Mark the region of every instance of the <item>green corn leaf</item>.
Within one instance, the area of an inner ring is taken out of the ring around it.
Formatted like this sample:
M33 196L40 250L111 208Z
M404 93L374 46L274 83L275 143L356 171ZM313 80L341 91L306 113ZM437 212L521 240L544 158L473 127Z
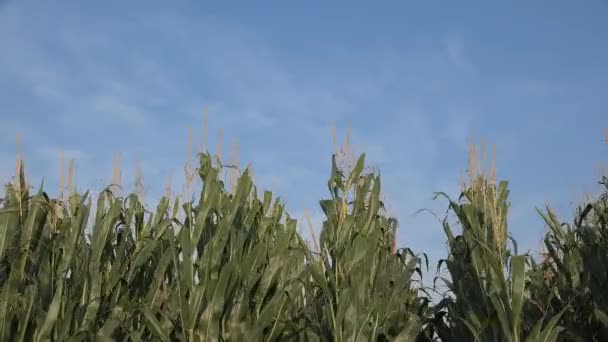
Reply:
M516 256L511 258L511 262L510 273L511 279L510 283L511 287L511 330L517 335L519 335L525 291L525 256Z

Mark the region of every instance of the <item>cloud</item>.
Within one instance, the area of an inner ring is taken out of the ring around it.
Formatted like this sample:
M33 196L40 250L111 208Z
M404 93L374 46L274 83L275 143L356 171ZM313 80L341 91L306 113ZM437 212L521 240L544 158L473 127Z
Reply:
M526 96L550 96L559 95L565 93L565 90L563 85L559 83L545 80L535 79L530 79L519 83L519 89L516 90L516 92Z
M62 35L62 41L64 46L70 53L78 55L82 57L90 57L93 53L105 50L118 48L115 41L107 35L95 33L85 33L77 31L65 31Z
M47 107L54 107L54 115L58 122L68 124L77 119L86 117L90 124L110 119L117 123L139 126L147 123L148 115L148 104L163 98L162 93L165 80L156 76L160 74L154 67L153 62L142 60L133 63L129 60L116 64L99 57L100 51L118 53L112 39L102 34L69 31L60 25L58 29L62 38L44 33L26 26L21 12L15 11L8 29L0 35L5 53L0 58L3 64L0 74L4 74L17 85L27 89L38 103L45 103ZM43 48L48 40L54 43L53 49ZM158 92L153 87L158 86Z
M454 144L462 140L476 123L475 106L452 101L444 87L459 81L458 76L442 73L447 68L472 68L468 47L462 36L452 35L428 48L411 51L379 48L362 57L363 63L347 56L335 63L295 63L280 46L274 45L249 27L211 17L195 18L187 14L146 14L147 19L125 29L120 19L111 27L81 29L68 23L59 27L51 37L34 26L16 23L11 34L0 34L0 38L10 38L9 53L1 57L0 73L8 75L34 94L32 101L58 115L63 125L72 127L79 135L82 146L68 146L81 151L87 165L81 168L85 185L105 186L111 175L111 150L121 148L125 183L132 179L135 152L140 152L147 162L143 165L144 182L150 186L149 200L159 198L167 178L172 172L175 188L179 187L184 160L187 127L193 125L199 137L205 105L209 107L208 144L215 147L218 129L224 127L224 157L232 137L236 135L241 143L242 166L253 159L257 185L272 189L275 181L278 193L302 224L304 207L309 210L318 234L323 217L317 201L327 195L326 183L332 150L329 122L334 121L342 134L347 121L353 122L352 143L358 153L367 152L369 164L380 167L390 215L398 216L401 226L398 237L400 246L411 245L417 250L440 250L443 234L440 226L430 217L412 215L418 208L442 206L431 201L432 191L445 190L432 179L459 178L454 165L446 165L441 159L462 149ZM50 174L58 174L56 147L41 151ZM56 43L52 49L45 48L44 39ZM46 139L59 139L59 133ZM308 228L300 229L306 237Z
M146 116L142 108L118 97L107 94L102 94L94 97L93 104L93 108L102 115L107 113L122 120L127 123L139 126L146 124Z
M473 131L476 127L480 117L476 110L462 108L462 109L454 111L452 115L447 118L445 128L441 132L443 133L443 137L451 143L461 147L465 147L470 143L472 138L477 138L473 136L474 132Z
M458 67L470 71L475 71L475 66L471 59L467 55L467 43L464 37L461 34L451 33L445 37L444 41L444 45L445 51L449 61L454 65Z
M63 154L64 160L68 161L72 159L77 160L83 160L88 158L89 156L87 153L79 149L74 148L70 148L50 147L42 147L39 151L41 156L49 161L57 161L61 159L61 155Z

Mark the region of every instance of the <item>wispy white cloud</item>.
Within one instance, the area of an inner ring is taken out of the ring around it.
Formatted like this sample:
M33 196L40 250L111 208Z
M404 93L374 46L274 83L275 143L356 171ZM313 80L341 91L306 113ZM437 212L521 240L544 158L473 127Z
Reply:
M474 138L473 134L475 134L474 129L477 128L480 117L479 113L474 109L459 108L452 112L452 115L449 116L446 121L445 128L441 132L444 138L451 143L462 148L466 146Z
M46 146L40 149L39 152L41 156L49 161L56 161L60 160L62 155L63 155L64 160L68 161L72 159L77 160L84 160L88 158L89 154L84 151L77 148L66 148Z
M73 30L63 32L61 41L62 40L65 47L71 54L76 54L82 57L91 57L92 54L101 50L106 50L116 48L116 41L105 34L91 33L85 33Z
M518 83L520 88L514 91L517 93L520 93L527 96L553 96L563 94L566 90L564 86L558 82L538 79L530 79L522 82Z
M118 117L127 123L140 126L146 124L146 116L143 109L125 100L121 99L117 96L114 96L107 94L99 95L94 97L93 108L99 113L111 113L112 116Z
M340 65L308 64L295 66L284 59L285 52L248 28L214 18L195 19L185 14L174 15L160 14L141 23L140 30L129 36L113 34L112 28L95 32L81 31L74 27L63 27L56 48L65 59L52 55L37 38L43 33L27 33L22 23L17 26L19 34L10 34L12 47L2 60L7 62L0 70L26 85L39 102L56 104L66 123L99 127L95 129L118 140L123 138L114 130L123 124L129 126L125 137L149 132L136 142L154 156L145 155L144 178L151 187L150 199L159 198L166 180L172 172L176 187L182 174L186 139L187 125L196 125L199 138L204 106L209 106L210 116L208 141L214 152L218 127L224 127L224 156L228 155L230 138L237 135L242 147L242 161L253 160L257 181L264 189L276 187L282 198L287 197L288 207L303 224L303 207L311 212L316 229L320 229L322 215L318 207L319 198L326 195L326 180L332 148L329 121L335 121L343 134L348 119L354 123L352 143L357 152L367 152L369 163L379 166L383 177L389 211L400 219L399 245L415 244L417 249L437 248L443 240L443 233L433 220L412 214L418 209L434 205L431 201L432 191L443 190L432 178L451 174L458 180L457 172L439 162L443 152L452 154L461 149L442 142L459 142L467 135L476 118L469 110L472 106L452 106L449 111L429 103L428 97L439 99L446 80L440 72L448 64L465 69L473 67L467 43L461 36L451 35L443 42L435 43L434 49L411 51L378 50L369 52L362 66L345 57ZM99 178L109 179L111 168L110 151L99 152L111 148L103 140L82 141L90 164L84 171L92 171L88 184ZM123 162L134 159L135 147L128 145ZM124 180L132 179L134 170L125 164ZM57 174L56 163L48 171ZM46 153L56 158L57 149Z
M147 102L154 103L149 99L159 100L161 91L150 96L150 89L166 81L157 77L153 63L145 60L118 66L110 62L105 63L94 54L100 51L117 51L113 46L114 40L103 34L69 31L62 31L63 39L29 30L22 13L16 11L13 15L12 26L7 25L9 29L0 34L5 52L0 59L3 64L0 72L28 89L37 100L58 109L53 115L60 121L71 123L75 118L87 118L89 123L109 118L116 121L137 126L147 123ZM54 43L53 49L43 48L47 39ZM143 100L145 93L148 100Z
M460 68L471 71L475 71L475 65L467 53L467 41L463 35L457 33L451 32L445 37L444 42L445 51L450 62L454 65Z

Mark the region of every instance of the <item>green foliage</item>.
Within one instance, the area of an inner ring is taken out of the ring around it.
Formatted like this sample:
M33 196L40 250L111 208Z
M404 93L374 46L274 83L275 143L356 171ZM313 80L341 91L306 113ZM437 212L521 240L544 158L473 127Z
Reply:
M361 157L348 178L338 171L334 157L329 185L331 198L321 201L321 206L326 216L320 238L321 253L307 265L307 272L301 280L305 284L306 294L305 322L314 335L325 341L355 341L388 340L411 341L419 334L428 302L427 298L420 298L413 280L416 272L420 272L421 260L409 251L401 250L395 255L390 255L396 221L380 214L380 177L373 174L362 175L365 156ZM354 199L349 206L349 197Z
M608 283L608 179L604 178L600 183L607 189L598 199L579 208L572 224L560 222L555 213L548 208L543 212L539 212L549 228L544 241L548 252L544 261L534 265L530 272L535 278L531 284L532 292L531 300L539 304L530 308L531 313L552 315L565 309L562 322L566 329L562 340L585 341L608 341L608 293L605 288ZM547 294L551 295L550 301L546 300Z
M296 221L284 213L284 206L267 191L260 201L247 171L240 176L235 191L226 192L219 177L220 169L213 167L209 155L201 153L199 173L203 186L198 199L182 203L163 198L153 213L147 211L135 194L121 199L105 188L96 200L95 218L89 218L93 203L88 194L73 194L67 203L49 197L42 189L31 197L22 172L17 184L9 185L0 213L0 339L8 341L144 340L181 341L241 340L368 340L383 336L415 336L419 329L420 315L410 311L423 308L411 281L420 261L403 253L392 257L389 247L393 238L389 220L380 214L379 177L372 175L362 176L363 157L345 185L335 188L344 192L353 184L359 199L349 206L338 196L321 203L328 215L322 235L323 254L314 256L296 230Z
M364 155L351 170L338 169L334 155L328 186L329 197L319 202L325 216L320 237L320 250L311 250L296 230L296 221L285 212L283 204L268 191L260 197L247 170L240 176L233 191L226 191L220 178L221 168L213 166L211 155L201 153L198 174L203 182L198 197L184 201L162 198L153 213L147 210L136 194L118 197L108 187L95 200L88 194L71 194L68 200L52 199L41 188L33 195L25 182L23 167L14 184L9 184L0 208L0 341L338 341L593 341L608 340L608 297L604 288L608 281L608 186L604 196L580 209L572 225L562 224L551 210L541 214L549 228L545 241L549 258L540 264L528 255L518 254L515 242L508 248L508 183L495 184L482 177L473 178L458 200L448 199L448 214L442 223L449 247L448 257L437 266L446 268L450 277L440 279L448 289L435 304L422 283L422 270L429 268L426 256L405 248L392 252L398 221L384 214L379 175L364 171ZM456 217L458 229L448 221L448 217Z
M456 216L461 229L461 235L454 235L446 216L443 223L450 250L448 258L443 260L450 274L450 280L444 280L448 288L448 293L435 309L435 315L445 319L434 320L436 332L443 341L455 340L500 341L518 342L525 337L525 319L521 319L526 298L526 276L525 267L527 259L525 255L513 255L506 249L508 198L507 182L502 182L496 186L482 177L472 178L472 184L462 195L459 203L449 199L449 211ZM542 320L536 324L537 329L528 335L528 340L554 340L560 329L552 325L548 325L542 330Z

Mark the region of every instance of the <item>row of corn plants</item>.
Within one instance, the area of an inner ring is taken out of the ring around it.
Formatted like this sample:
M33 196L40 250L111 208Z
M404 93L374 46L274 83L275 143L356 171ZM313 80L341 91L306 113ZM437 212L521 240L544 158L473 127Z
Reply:
M119 198L109 187L101 192L95 203L89 194L71 194L69 200L50 199L42 187L35 192L27 186L23 167L15 182L9 184L0 211L0 336L3 341L77 341L81 340L186 341L301 340L305 341L395 339L407 340L418 333L426 303L419 297L414 284L414 275L420 272L419 259L410 253L391 254L393 235L390 220L381 213L379 176L362 173L364 162L363 156L350 175L344 176L334 163L330 184L332 198L321 202L327 216L319 250L311 250L296 230L296 221L284 212L284 206L268 191L259 196L247 171L243 172L233 190L227 192L220 177L221 168L213 165L211 155L201 153L198 173L203 183L196 199L181 201L162 198L155 211L148 211L135 194ZM348 193L356 198L347 204Z
M328 183L329 197L319 202L325 216L319 240L311 248L297 231L297 223L270 191L258 192L247 169L239 176L234 188L228 191L221 180L222 166L216 166L210 154L200 154L197 172L201 180L200 193L189 199L162 198L154 210L149 210L135 193L122 197L108 187L95 198L86 193L72 193L67 200L50 198L41 185L36 191L28 186L23 166L14 181L7 185L0 209L0 340L5 341L466 341L608 341L608 191L598 199L584 206L577 214L573 225L561 223L550 209L540 213L549 228L544 241L549 255L542 263L518 251L508 232L508 184L474 172L456 201L447 196L448 211L442 225L448 242L448 256L437 265L449 274L436 279L432 287L422 285L422 273L429 268L426 257L407 248L394 250L397 221L386 214L381 198L381 176L365 169L364 155L350 168L339 167L334 154ZM442 282L442 293L434 285Z

